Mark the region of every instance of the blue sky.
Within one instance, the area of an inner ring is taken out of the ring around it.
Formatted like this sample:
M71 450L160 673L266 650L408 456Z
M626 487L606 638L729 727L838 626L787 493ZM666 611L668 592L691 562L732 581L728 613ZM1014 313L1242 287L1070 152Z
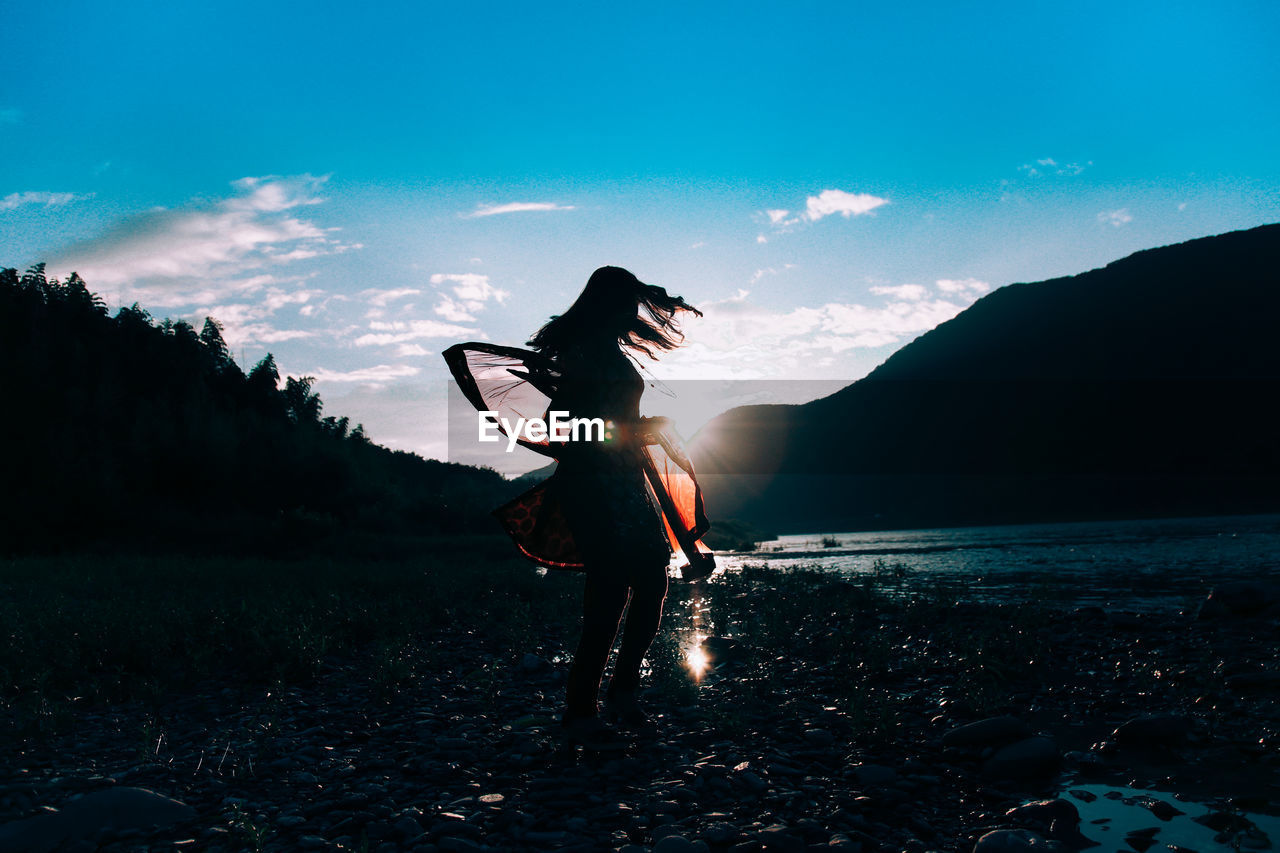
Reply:
M114 306L138 300L158 316L219 317L244 364L272 350L286 373L315 375L328 412L364 422L375 441L443 457L444 373L439 350L472 337L519 344L549 315L564 310L594 267L618 263L706 308L706 319L688 323L689 347L652 368L662 379L857 379L914 337L1001 285L1082 271L1148 247L1280 220L1280 51L1280 8L1273 3L709 4L622 9L613 4L376 5L317 4L8 4L4 27L17 41L0 84L0 265L23 267L43 258L60 275L77 268Z

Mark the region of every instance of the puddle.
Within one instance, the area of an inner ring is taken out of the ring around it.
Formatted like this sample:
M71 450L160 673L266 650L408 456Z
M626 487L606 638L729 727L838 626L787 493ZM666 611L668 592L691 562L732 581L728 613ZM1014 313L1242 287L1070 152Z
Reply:
M1079 828L1082 834L1101 846L1088 850L1107 851L1167 853L1170 849L1203 853L1249 850L1268 850L1273 848L1272 839L1280 840L1280 817L1213 806L1160 791L1096 784L1071 785L1061 796L1076 806L1081 818ZM1209 826L1196 821L1208 817Z

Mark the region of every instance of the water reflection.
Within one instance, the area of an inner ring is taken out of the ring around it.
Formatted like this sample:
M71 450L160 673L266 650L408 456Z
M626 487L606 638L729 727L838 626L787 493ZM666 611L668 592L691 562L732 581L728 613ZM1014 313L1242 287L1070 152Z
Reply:
M1280 833L1280 818L1202 803L1178 795L1143 789L1092 784L1072 785L1062 796L1076 806L1081 818L1080 828L1084 835L1099 844L1123 851L1142 850L1159 843L1161 849L1178 849L1202 851L1238 851L1242 849L1270 849L1273 837Z
M709 658L701 644L705 637L696 633L693 638L693 644L685 649L685 658L686 664L693 678L700 681L709 666Z
M701 589L696 587L691 590L691 594L688 604L690 608L688 640L683 644L686 667L695 681L700 681L710 666L710 659L703 646L708 626L704 625L704 614L708 608L704 602Z
M1118 601L1137 610L1170 610L1184 605L1183 596L1201 596L1207 586L1232 579L1276 577L1274 555L1280 548L1280 516L1274 515L1144 520L842 533L785 535L760 544L760 551L718 555L718 562L729 575L748 564L780 569L805 568L824 570L852 578L869 578L881 585L895 579L883 570L900 568L907 581L963 585L971 597L996 599L1033 588L1039 596L1105 606Z

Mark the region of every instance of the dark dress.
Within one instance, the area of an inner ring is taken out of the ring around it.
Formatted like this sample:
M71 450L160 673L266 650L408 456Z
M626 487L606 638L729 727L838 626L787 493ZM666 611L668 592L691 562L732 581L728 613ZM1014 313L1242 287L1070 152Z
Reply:
M615 342L607 340L597 345L582 345L562 354L557 363L562 375L560 389L552 401L552 410L568 411L573 418L602 418L606 424L606 441L572 441L564 447L553 481L567 523L588 571L593 565L610 564L639 569L666 566L672 554L660 513L651 496L642 465L643 444L639 432L639 404L645 384L630 360L621 352Z

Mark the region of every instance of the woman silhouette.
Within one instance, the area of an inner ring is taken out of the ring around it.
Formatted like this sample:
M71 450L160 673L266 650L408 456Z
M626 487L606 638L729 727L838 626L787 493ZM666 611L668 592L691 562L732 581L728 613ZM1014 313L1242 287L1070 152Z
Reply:
M598 715L597 700L605 666L625 610L622 642L606 696L606 709L614 721L635 729L649 724L637 700L642 660L657 632L667 589L667 567L671 553L661 514L646 486L644 446L665 419L640 418L638 405L645 386L627 351L656 357L655 352L674 349L683 340L677 320L679 312L702 313L659 286L643 284L629 270L604 266L593 273L579 297L563 315L553 317L528 343L555 364L559 377L551 408L578 418L602 418L607 426L605 441L572 441L561 451L554 490L586 572L581 636L568 679L563 728L567 741L589 747L610 748L616 739Z

